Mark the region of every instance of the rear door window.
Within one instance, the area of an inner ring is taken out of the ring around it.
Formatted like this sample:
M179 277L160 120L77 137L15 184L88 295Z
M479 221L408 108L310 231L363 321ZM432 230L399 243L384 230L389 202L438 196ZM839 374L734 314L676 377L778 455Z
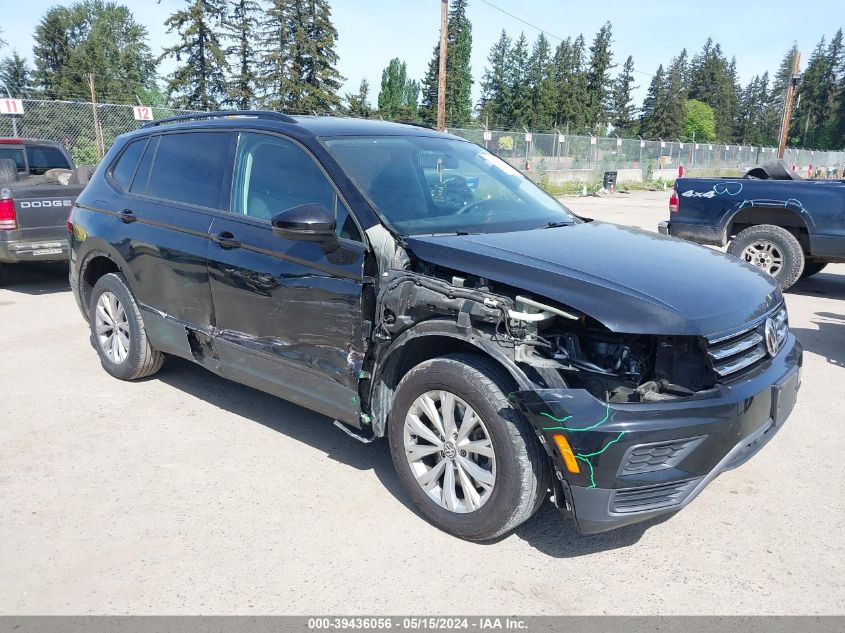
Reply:
M112 170L112 176L121 188L125 190L129 190L138 166L139 161L147 142L147 139L140 139L130 143L123 152Z
M224 181L224 168L227 161L230 133L226 132L190 132L161 135L146 190L147 195L176 202L211 208L220 208L221 191Z
M65 156L57 147L42 145L27 145L26 150L29 167L29 171L31 175L42 175L51 169L70 169L70 165L68 160Z

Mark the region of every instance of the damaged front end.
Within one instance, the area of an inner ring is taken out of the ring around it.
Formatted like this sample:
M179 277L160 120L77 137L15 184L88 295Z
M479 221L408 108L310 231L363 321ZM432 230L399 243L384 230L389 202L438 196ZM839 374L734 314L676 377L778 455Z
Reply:
M780 353L746 369L742 380L721 375L717 361L750 337L745 330L715 339L691 335L666 336L615 332L585 313L486 279L427 263L403 252L402 267L383 272L378 279L370 349L364 367L371 367L362 394L364 409L370 412L373 435L383 435L393 392L405 371L421 360L470 348L495 359L512 376L515 387L509 399L531 424L547 453L554 472L553 498L557 506L575 520L582 533L600 532L677 510L691 501L717 474L742 462L772 437L788 414L800 381L801 347L784 326Z

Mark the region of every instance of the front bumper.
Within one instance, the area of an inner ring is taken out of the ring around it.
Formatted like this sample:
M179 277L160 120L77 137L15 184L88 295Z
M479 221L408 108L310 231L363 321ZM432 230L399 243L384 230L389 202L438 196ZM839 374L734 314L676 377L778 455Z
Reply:
M537 431L552 461L557 477L555 483L555 501L560 508L571 514L582 533L598 533L676 511L687 505L719 474L743 463L763 447L778 431L791 411L800 382L802 350L799 342L790 334L781 352L751 375L727 385L720 385L698 397L653 403L609 404L598 400L584 390L557 389L515 392L511 398ZM554 439L556 432L567 439L579 472L571 472Z

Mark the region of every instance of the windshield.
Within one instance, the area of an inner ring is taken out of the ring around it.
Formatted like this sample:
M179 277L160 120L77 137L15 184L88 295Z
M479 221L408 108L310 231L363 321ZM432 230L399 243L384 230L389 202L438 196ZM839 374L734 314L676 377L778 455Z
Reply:
M406 235L453 233L488 233L526 230L560 224L571 224L578 221L561 204L545 193L511 166L479 146L467 142L445 138L419 137L384 137L350 137L326 139L325 144L338 162L374 205L383 218L397 231Z

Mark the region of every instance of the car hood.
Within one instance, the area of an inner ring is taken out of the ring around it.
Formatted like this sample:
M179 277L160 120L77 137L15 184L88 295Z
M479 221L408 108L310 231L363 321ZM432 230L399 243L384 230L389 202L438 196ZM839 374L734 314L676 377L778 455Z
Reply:
M518 232L446 236L416 236L407 238L407 246L414 255L427 262L508 285L519 291L541 296L587 314L615 332L673 335L705 335L741 326L765 313L782 301L780 290L771 277L749 265L715 250L666 236L609 223L587 222L569 226Z

